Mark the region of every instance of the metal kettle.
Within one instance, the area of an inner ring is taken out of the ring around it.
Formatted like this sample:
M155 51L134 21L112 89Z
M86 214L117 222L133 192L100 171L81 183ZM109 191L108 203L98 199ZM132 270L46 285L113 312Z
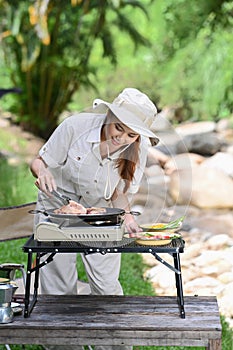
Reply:
M13 311L11 305L11 301L14 294L17 288L18 288L14 282L8 282L4 283L0 283L0 323L9 323L13 321Z

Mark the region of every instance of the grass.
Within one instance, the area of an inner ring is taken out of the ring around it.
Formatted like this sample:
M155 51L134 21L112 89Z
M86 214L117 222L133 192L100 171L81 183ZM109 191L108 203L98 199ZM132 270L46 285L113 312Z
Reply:
M26 203L36 201L37 195L37 190L34 184L34 179L30 173L28 165L23 164L16 166L9 165L7 161L3 159L4 160L0 160L0 189L1 187L0 196L0 206L3 207L18 205Z
M0 185L1 189L0 194L0 199L1 207L15 205L33 201L36 199L36 193L33 179L30 174L27 166L23 165L17 168L9 166L4 160L0 165ZM138 254L130 254L122 254L122 265L120 277L120 280L126 295L154 295L155 293L152 286L149 281L143 280L143 273L147 267L143 264L142 256ZM23 245L27 239L20 239L20 240L0 242L1 262L8 262L23 263L26 267L27 256L22 250ZM222 336L222 350L233 350L233 331L229 329L228 325L223 317L221 317L223 331ZM204 350L204 348L196 347L149 347L135 346L133 350ZM42 346L30 345L21 346L17 345L12 345L11 350L18 350L22 349L29 350L41 350ZM86 280L85 272L83 266L80 256L78 256L77 261L80 279ZM0 345L0 350L6 349L4 345Z
M11 153L15 153L15 150L19 150L19 149L23 151L26 147L27 143L27 141L22 139L23 138L13 136L12 133L9 132L3 129L0 129L0 149L3 149Z

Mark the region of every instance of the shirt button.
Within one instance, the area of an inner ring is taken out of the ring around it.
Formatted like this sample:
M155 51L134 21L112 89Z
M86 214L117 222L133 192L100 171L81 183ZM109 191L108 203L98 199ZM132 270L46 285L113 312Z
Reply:
M81 160L81 157L78 156L77 159L78 161Z
M103 166L103 164L101 163L99 163L99 166Z
M95 183L97 183L97 180L94 180Z
M90 194L90 192L88 191L86 191L86 194Z

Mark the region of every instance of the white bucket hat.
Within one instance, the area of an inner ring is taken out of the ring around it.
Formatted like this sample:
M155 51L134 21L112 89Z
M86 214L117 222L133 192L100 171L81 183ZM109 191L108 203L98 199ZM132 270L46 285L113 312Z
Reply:
M106 113L107 109L110 109L113 113L122 123L126 125L137 133L144 136L148 137L153 145L157 144L159 140L157 136L150 130L150 128L157 114L157 110L155 106L149 98L145 94L134 88L126 88L116 97L112 103L109 103L100 99L95 99L93 103L93 109L100 113Z

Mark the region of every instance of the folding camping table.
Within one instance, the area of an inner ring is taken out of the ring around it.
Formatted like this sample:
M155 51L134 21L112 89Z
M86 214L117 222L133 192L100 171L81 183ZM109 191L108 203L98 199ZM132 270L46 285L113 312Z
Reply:
M162 246L144 246L137 244L134 240L125 238L121 241L109 242L85 242L81 243L73 241L44 242L35 240L33 234L23 247L23 251L28 254L26 286L25 291L25 302L24 317L29 317L38 298L39 272L41 268L52 261L55 254L64 253L77 253L92 254L97 253L101 254L112 253L151 253L157 260L175 273L175 280L177 292L177 301L181 318L185 318L184 302L182 282L182 277L180 259L180 253L184 253L184 245L185 243L182 238L173 239L170 244ZM173 265L164 260L160 255L162 253L167 253L173 257ZM31 278L32 273L35 273L34 286L34 294L30 296ZM37 255L34 260L33 254ZM42 256L46 258L41 261Z

